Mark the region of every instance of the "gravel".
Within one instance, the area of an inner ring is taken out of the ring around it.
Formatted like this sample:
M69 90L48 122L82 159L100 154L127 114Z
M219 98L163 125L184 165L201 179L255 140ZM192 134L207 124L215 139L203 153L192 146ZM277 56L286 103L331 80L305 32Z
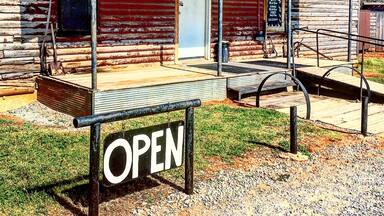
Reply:
M23 119L24 121L39 125L46 126L68 128L74 128L72 123L73 119L71 116L61 113L57 112L38 102L34 102L28 105L27 105L15 110L9 111L8 113L16 117Z
M368 138L361 142L343 146L337 146L329 147L319 154L304 162L298 162L277 157L269 162L259 166L252 167L247 171L233 170L221 171L213 178L207 181L200 181L195 184L195 195L189 196L176 190L158 204L144 208L140 207L133 210L133 215L263 215L384 215L384 154L383 149L376 148L379 142L374 138Z

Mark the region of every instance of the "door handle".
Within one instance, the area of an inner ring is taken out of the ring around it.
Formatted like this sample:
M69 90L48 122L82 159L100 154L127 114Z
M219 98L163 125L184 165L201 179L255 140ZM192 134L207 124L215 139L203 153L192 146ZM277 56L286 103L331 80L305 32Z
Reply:
M179 2L179 6L183 7L184 6L184 2L180 0Z

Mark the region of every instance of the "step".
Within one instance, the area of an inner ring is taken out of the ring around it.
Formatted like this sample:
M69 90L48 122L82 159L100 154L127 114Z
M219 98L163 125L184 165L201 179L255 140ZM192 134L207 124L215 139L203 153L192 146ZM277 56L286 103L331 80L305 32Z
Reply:
M296 84L290 80L286 80L288 81L277 81L266 83L264 85L262 89L262 92L267 91L285 88L292 86L296 86ZM250 94L255 93L257 92L260 84L256 84L258 85L252 85L236 87L227 88L233 91L238 92L238 98L240 102L242 95L246 94Z

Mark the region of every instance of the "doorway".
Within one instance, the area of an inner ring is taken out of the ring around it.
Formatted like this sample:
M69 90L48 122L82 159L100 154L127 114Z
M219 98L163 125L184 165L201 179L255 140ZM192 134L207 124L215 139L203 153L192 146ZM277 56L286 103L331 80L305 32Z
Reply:
M192 58L207 57L207 44L209 44L209 40L207 36L209 25L207 21L209 17L208 12L209 1L205 0L179 0L179 40L178 57L179 59Z

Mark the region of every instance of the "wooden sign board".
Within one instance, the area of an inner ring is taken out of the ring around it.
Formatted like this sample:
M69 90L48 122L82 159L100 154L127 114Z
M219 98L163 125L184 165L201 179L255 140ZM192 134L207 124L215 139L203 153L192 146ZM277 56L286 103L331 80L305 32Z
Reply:
M268 0L267 9L267 23L268 27L282 27L283 23L283 6L282 4L283 0Z
M103 175L104 173L103 181L105 186L112 186L120 184L136 178L142 177L181 166L184 158L184 142L185 138L184 125L184 121L179 121L170 123L113 134L109 135L105 140L104 150Z

